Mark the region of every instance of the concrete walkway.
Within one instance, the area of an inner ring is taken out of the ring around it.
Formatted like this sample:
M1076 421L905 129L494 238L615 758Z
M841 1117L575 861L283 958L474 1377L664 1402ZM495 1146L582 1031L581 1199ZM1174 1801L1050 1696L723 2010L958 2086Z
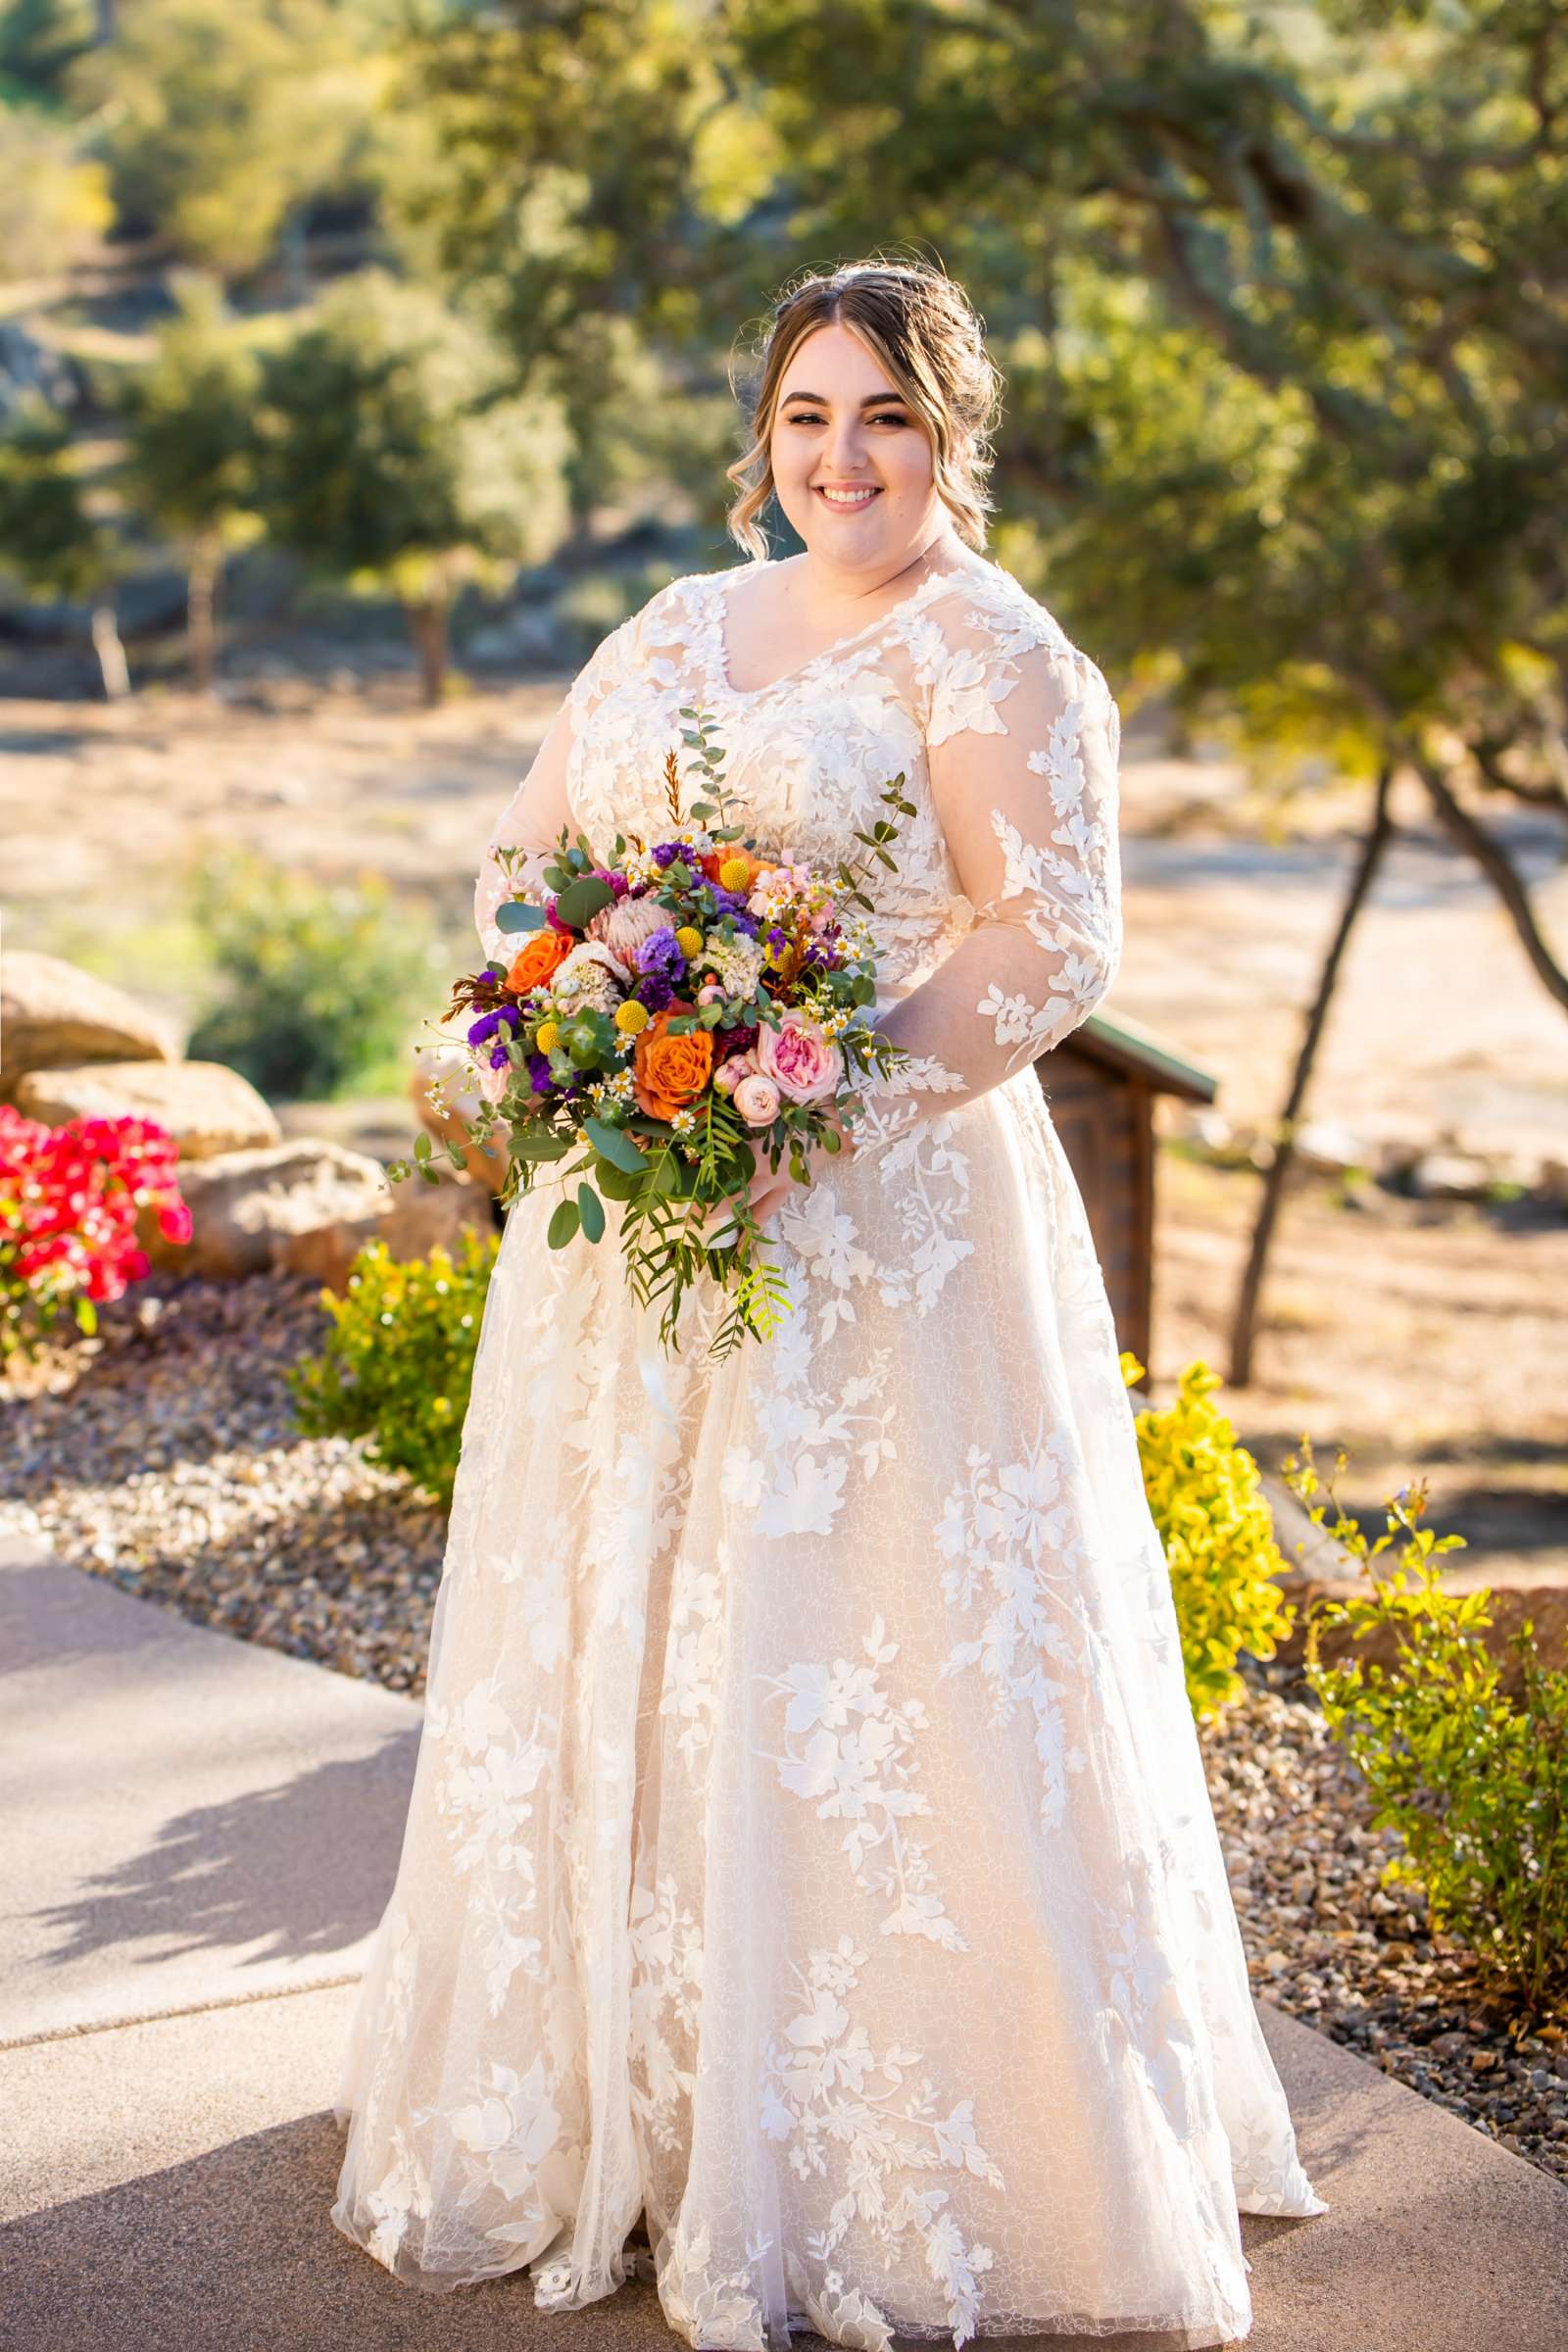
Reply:
M0 1537L0 2344L15 2352L523 2352L542 2344L664 2352L674 2343L651 2283L640 2278L582 2315L539 2315L520 2276L434 2297L396 2283L328 2221L343 2137L329 2111L356 1973L392 1880L417 1740L417 1703L204 1629ZM1544 2175L1320 2035L1263 2005L1263 2023L1290 2094L1306 2168L1333 2211L1307 2223L1244 2218L1256 2315L1248 2352L1557 2352L1568 2346L1568 2195ZM1099 2338L1087 2352L1164 2352L1168 2337Z

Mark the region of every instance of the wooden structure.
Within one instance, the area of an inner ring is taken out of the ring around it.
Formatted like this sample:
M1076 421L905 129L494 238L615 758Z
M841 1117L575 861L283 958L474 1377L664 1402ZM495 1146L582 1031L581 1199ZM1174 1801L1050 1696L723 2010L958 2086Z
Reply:
M1080 1191L1103 1273L1120 1348L1132 1350L1147 1370L1151 1360L1154 1182L1153 1098L1164 1093L1199 1104L1214 1101L1217 1079L1184 1060L1141 1025L1095 1013L1034 1066Z

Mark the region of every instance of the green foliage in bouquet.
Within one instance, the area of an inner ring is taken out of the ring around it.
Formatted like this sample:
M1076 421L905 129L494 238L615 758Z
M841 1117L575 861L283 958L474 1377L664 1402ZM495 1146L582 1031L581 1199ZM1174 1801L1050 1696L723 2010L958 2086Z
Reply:
M198 871L192 901L220 986L188 1042L190 1057L220 1060L238 1070L270 1100L319 1100L386 1079L389 1067L407 1047L440 949L432 927L419 911L371 873L352 883L328 885L249 853L210 858Z
M1446 1592L1435 1556L1465 1542L1421 1526L1428 1490L1424 1480L1387 1500L1385 1532L1371 1542L1336 1499L1335 1484L1348 1457L1339 1449L1333 1477L1321 1482L1305 1437L1299 1454L1287 1457L1283 1472L1318 1526L1356 1560L1369 1585L1365 1596L1316 1598L1306 1614L1306 1673L1330 1726L1365 1777L1376 1826L1397 1831L1403 1847L1385 1867L1384 1882L1423 1887L1433 1927L1468 1944L1482 1974L1533 2013L1562 2009L1568 1998L1568 1670L1546 1667L1528 1619L1508 1639L1521 1674L1517 1697L1502 1689L1502 1667L1482 1637L1491 1622L1491 1592ZM1395 1665L1352 1655L1331 1664L1321 1658L1321 1635L1330 1627L1348 1628L1355 1642L1386 1629L1395 1643ZM1396 1546L1396 1564L1375 1562Z
M302 1360L288 1375L298 1426L307 1435L368 1437L367 1454L389 1469L403 1470L445 1506L451 1501L487 1286L500 1241L468 1233L457 1257L437 1246L424 1260L396 1261L381 1242L371 1242L357 1254L344 1295L320 1294L332 1326L320 1356Z
M683 810L677 753L663 763L671 839L650 846L619 831L607 854L565 828L524 890L515 850L495 853L515 894L497 906L496 929L526 938L512 965L496 960L457 983L448 1018L466 1012L484 1099L467 1129L480 1149L503 1126L510 1147L504 1205L544 1178L561 1189L545 1237L551 1250L605 1238L608 1201L623 1211L615 1221L629 1286L640 1308L658 1308L660 1342L675 1348L681 1299L705 1273L718 1281L725 1301L708 1351L719 1360L750 1336L769 1338L789 1308L789 1296L752 1208L751 1186L761 1164L809 1182L808 1150L841 1151L840 1118L859 1115L858 1078L894 1069L904 1053L872 1025L877 968L866 881L875 862L892 871L901 819L915 813L899 774L880 793L886 813L856 834L863 849L826 874L760 853L731 816L710 720L689 708L683 734L703 792ZM758 1100L724 1092L719 1048L745 1036L766 1054L780 1036L797 1060ZM616 885L653 917L653 926L624 962L589 934L598 917L618 913ZM766 911L737 914L755 884ZM428 1143L419 1144L417 1172L433 1180ZM388 1166L394 1182L416 1172L408 1161Z
M1284 1567L1254 1457L1236 1441L1235 1427L1212 1400L1220 1376L1197 1359L1179 1376L1177 1396L1169 1406L1139 1411L1136 1423L1146 1493L1169 1566L1189 1697L1198 1720L1211 1720L1245 1693L1235 1663L1240 1652L1269 1658L1294 1623L1294 1613L1273 1579ZM1129 1350L1120 1359L1127 1382L1140 1378L1144 1368Z

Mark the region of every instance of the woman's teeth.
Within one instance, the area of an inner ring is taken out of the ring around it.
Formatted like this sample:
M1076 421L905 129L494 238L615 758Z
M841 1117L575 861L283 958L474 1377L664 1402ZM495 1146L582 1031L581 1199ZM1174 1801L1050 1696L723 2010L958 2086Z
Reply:
M865 507L880 493L876 488L849 491L840 491L817 486L819 493L830 506L846 509L856 509Z

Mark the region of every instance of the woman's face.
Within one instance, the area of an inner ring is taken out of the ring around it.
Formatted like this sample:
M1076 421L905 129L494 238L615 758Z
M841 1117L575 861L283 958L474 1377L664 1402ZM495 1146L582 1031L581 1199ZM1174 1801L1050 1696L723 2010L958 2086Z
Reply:
M923 423L892 386L880 363L845 325L836 321L815 328L795 349L782 379L768 446L777 501L811 556L851 575L893 572L922 552L947 511L935 492L932 447Z

